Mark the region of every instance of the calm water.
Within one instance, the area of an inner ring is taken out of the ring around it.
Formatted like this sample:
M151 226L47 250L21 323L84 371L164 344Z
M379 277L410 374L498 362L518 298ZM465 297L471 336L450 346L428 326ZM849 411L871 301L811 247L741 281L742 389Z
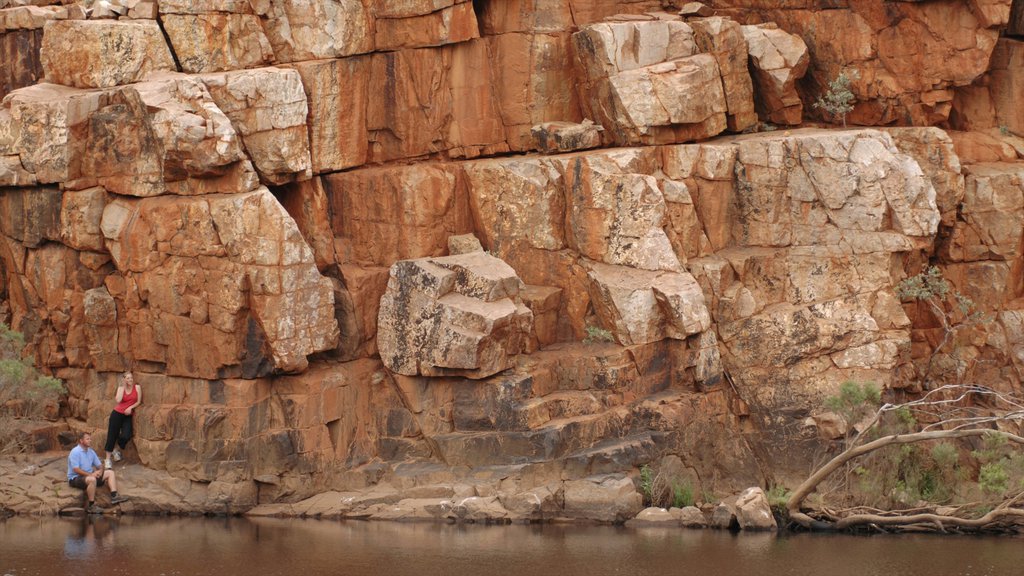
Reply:
M380 574L389 576L474 575L559 576L640 575L763 575L890 576L1024 575L1024 539L919 536L891 537L734 535L713 531L565 526L465 526L295 520L125 518L120 520L101 517L84 519L12 519L0 522L0 576L120 574L166 576L179 575L252 576L281 574L291 576Z

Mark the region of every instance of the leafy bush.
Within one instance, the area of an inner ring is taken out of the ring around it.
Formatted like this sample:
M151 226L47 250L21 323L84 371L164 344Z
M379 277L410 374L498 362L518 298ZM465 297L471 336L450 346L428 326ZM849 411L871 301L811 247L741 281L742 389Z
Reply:
M672 506L678 508L682 508L694 505L695 501L694 496L693 489L689 482L675 482L674 480L672 487L673 497Z
M859 70L853 69L848 74L845 70L829 83L829 87L825 94L816 101L813 106L823 110L834 118L841 118L843 127L846 127L846 115L854 109L853 105L856 99L851 90L851 81L859 78Z
M25 450L25 443L18 432L15 420L27 418L57 419L60 402L66 391L64 384L58 379L40 374L21 353L25 345L24 337L0 322L0 454Z
M595 343L599 342L610 343L615 341L613 334L610 331L597 326L589 325L585 327L586 336L583 340L584 343Z

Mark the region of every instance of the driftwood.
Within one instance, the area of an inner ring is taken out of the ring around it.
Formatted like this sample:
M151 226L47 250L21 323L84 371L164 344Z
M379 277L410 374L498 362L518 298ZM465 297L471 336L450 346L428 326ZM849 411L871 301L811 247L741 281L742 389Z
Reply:
M829 513L817 519L802 510L805 499L828 477L855 459L888 446L908 444L932 440L953 439L998 435L1015 444L1024 445L1024 437L995 427L1024 422L1024 405L1016 399L984 387L957 385L947 385L927 393L922 399L898 405L885 404L875 414L864 429L845 450L811 474L791 495L786 506L791 521L809 530L845 530L864 526L883 531L887 530L944 532L962 530L976 531L995 530L1015 525L1024 525L1024 492L1004 500L992 510L978 518L944 515L924 510ZM860 444L866 432L876 427L885 412L907 409L931 416L935 421L917 432L888 435ZM998 407L995 413L983 413L967 402L977 396Z

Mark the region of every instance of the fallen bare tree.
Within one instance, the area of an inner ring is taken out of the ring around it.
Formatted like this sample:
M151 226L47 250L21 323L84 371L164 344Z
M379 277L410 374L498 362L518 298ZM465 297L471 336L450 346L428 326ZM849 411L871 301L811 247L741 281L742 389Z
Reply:
M855 436L849 438L844 450L814 472L791 494L786 506L791 521L805 528L815 530L844 530L860 527L896 531L1002 531L1024 525L1024 491L1009 492L1008 479L1000 501L987 510L976 502L958 506L921 506L900 510L880 510L861 506L842 510L820 509L812 512L804 509L805 500L826 480L840 471L849 472L851 463L885 448L941 440L960 440L974 438L994 439L1024 446L1024 438L1019 434L1024 420L1024 402L1013 396L980 386L964 385L945 385L928 392L919 399L899 404L887 403L880 407ZM895 415L905 422L925 422L917 430L885 434L881 424ZM999 478L1001 488L1003 477L993 472L989 476Z

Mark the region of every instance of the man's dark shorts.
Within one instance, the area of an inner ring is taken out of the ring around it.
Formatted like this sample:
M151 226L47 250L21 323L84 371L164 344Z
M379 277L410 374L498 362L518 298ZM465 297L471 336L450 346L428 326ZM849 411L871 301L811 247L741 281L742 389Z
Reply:
M70 486L75 488L84 489L86 488L86 484L85 477L81 476L77 476L69 481ZM99 477L96 484L99 488L105 484L105 477Z

